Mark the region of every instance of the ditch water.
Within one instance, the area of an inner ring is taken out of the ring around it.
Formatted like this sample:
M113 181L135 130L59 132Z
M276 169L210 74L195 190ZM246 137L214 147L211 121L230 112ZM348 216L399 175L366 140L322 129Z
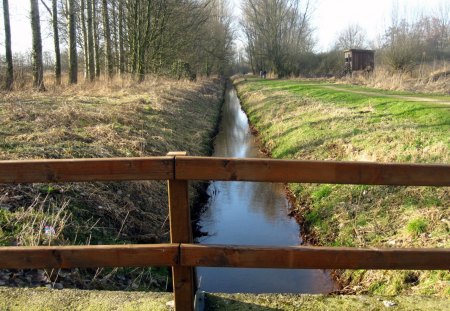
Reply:
M282 184L251 182L229 182L215 181L210 183L207 191L210 197L207 203L206 209L199 222L202 229L207 235L197 239L197 243L204 244L262 245L269 246L289 246L301 244L300 234L300 228L295 219L287 216L289 205ZM326 293L334 290L334 285L328 272L323 270L262 269L234 268L210 268L198 267L197 272L199 289L209 292L235 293L239 292L256 293ZM259 150L255 137L251 134L246 114L242 110L235 89L229 85L226 92L226 97L222 112L222 119L219 133L215 140L214 156L223 157L257 158L264 156Z

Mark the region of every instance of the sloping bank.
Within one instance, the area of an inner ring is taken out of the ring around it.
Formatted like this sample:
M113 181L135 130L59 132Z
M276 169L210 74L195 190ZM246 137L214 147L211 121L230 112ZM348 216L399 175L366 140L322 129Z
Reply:
M0 98L0 159L82 158L137 157L165 155L168 151L186 151L192 155L209 155L212 148L212 139L216 129L223 99L224 82L217 79L202 80L198 82L186 82L157 79L142 84L118 85L92 85L88 84L41 93L15 91ZM148 243L169 241L167 187L165 182L144 181L140 182L78 183L68 184L41 184L10 186L0 185L0 246L17 245L40 245ZM130 289L164 287L169 283L166 270L154 269L130 269L94 271L85 274L76 269L53 274L46 272L0 271L0 285L19 286L25 285L38 286L56 284L61 287ZM194 185L190 193L197 193Z
M370 96L326 88L326 84L283 80L265 80L236 78L234 82L250 121L259 134L264 146L273 158L288 159L333 160L435 163L449 163L450 135L450 108L444 105L414 102L404 99ZM448 187L441 188L427 187L406 187L299 184L290 184L290 188L296 199L296 209L302 224L303 232L316 245L368 247L450 247L450 199ZM386 295L407 294L418 294L450 296L450 273L446 271L349 271L337 272L344 293L370 293Z

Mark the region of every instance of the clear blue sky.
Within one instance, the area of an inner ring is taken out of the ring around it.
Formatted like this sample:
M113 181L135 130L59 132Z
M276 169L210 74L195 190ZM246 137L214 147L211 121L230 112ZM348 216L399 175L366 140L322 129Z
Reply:
M354 23L359 24L366 29L368 40L375 40L377 35L381 33L390 20L391 9L395 1L398 1L401 12L406 12L410 15L421 9L425 9L426 11L437 10L440 3L450 3L450 0L311 0L313 9L312 20L312 24L316 31L315 36L317 40L317 51L326 50L333 44L338 33L349 24ZM31 32L29 20L29 0L9 0L11 19L13 52L26 51L31 49ZM50 17L47 11L41 7L41 14L42 34L44 42L44 49L52 51L52 34L49 24ZM234 15L239 16L239 12L240 0L230 0ZM4 43L3 14L1 14L0 23L0 43L2 51Z

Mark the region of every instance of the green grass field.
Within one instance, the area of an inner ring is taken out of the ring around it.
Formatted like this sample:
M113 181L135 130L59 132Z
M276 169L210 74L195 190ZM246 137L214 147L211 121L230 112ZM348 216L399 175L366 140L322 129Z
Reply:
M235 85L251 123L258 132L265 148L274 158L295 159L425 163L450 163L450 104L433 102L450 102L450 97L380 91L372 89L326 83L283 80L235 79ZM450 188L333 185L293 184L289 186L297 200L296 208L303 219L304 231L312 237L316 244L341 246L414 247L450 247L450 201ZM450 273L443 271L345 271L340 274L340 280L344 286L344 292L370 293L391 295L400 293L450 296ZM420 102L417 98L425 98L426 102ZM346 88L360 93L350 92Z

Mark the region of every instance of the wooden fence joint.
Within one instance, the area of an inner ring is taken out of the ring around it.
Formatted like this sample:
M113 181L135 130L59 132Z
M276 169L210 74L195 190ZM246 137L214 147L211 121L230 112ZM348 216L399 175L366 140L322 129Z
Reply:
M173 158L173 180L177 180L177 169L176 167L177 157L180 157L187 156L187 152L185 151L172 151L174 152L169 152L168 151L167 156L172 156Z

